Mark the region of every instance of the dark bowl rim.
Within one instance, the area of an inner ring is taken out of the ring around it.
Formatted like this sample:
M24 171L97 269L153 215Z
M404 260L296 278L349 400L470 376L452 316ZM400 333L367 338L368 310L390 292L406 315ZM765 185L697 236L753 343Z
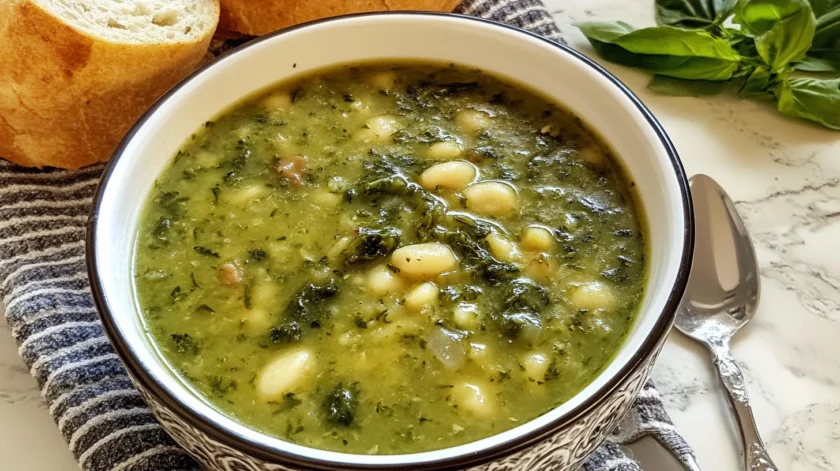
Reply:
M688 180L676 149L659 122L635 94L614 75L592 60L568 46L515 26L463 14L419 11L390 11L351 14L322 19L296 25L259 38L226 52L199 68L169 90L137 121L116 149L101 178L96 192L87 226L86 241L86 263L93 297L107 336L130 375L140 386L174 412L178 417L220 443L271 463L279 463L309 470L366 470L395 469L394 465L382 464L375 465L349 464L312 458L269 447L233 433L206 419L187 406L160 382L157 377L144 370L120 330L112 320L113 316L104 295L95 248L99 243L96 228L105 191L112 179L114 169L137 132L163 104L187 84L216 64L258 43L310 26L364 17L422 16L436 18L454 18L504 28L543 42L582 62L604 76L628 98L643 115L656 134L667 153L678 181L684 215L683 228L683 248L679 263L679 269L669 297L653 328L634 357L602 387L574 409L553 421L526 434L474 453L396 467L421 471L452 470L476 466L516 453L546 438L570 424L599 404L654 355L658 346L665 338L672 325L688 280L694 248L694 217Z

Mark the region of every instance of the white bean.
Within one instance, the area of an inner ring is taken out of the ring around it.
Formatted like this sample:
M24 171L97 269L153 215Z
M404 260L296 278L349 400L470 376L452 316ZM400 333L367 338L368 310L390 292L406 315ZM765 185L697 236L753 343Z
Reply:
M256 307L269 309L273 302L277 301L280 289L278 284L274 282L260 282L255 284L251 292L251 305Z
M264 366L258 376L255 384L258 395L265 400L272 400L278 398L300 386L312 371L315 363L313 354L306 350L294 350L280 355Z
M268 111L283 110L288 110L292 105L291 94L287 92L278 92L268 96L262 100L262 104Z
M481 417L491 417L495 411L495 405L490 401L488 392L486 387L471 383L463 383L454 386L451 390L451 396L459 411L465 411L466 413Z
M417 285L406 294L405 301L405 307L412 310L419 311L427 306L431 306L437 303L439 296L439 289L433 282L424 282Z
M529 353L521 362L527 377L533 380L541 382L544 381L545 377L551 362L548 356L541 353Z
M363 128L353 133L352 138L357 141L366 143L379 140L377 135L373 131L372 129L368 128Z
M262 307L253 307L250 309L246 309L242 311L242 316L240 321L246 329L252 332L267 332L271 326L271 316L268 308Z
M341 203L342 199L342 195L336 193L332 193L327 191L319 191L313 195L313 200L317 206L324 209L335 208Z
M195 153L194 161L196 165L206 168L217 167L221 159L220 155L204 150L202 150Z
M255 184L236 189L229 189L231 190L221 192L223 201L228 204L235 205L245 205L263 197L269 193L268 188L262 185Z
M459 191L463 190L467 185L475 179L477 172L475 166L465 161L452 161L435 165L425 170L419 177L419 183L426 189L431 191L439 187Z
M387 137L391 135L401 127L399 121L395 117L388 115L382 115L373 117L367 120L366 124L378 137Z
M524 273L531 278L538 281L548 281L558 273L557 264L550 254L544 252L540 252L527 257L527 260L523 269Z
M412 279L427 279L435 277L445 272L453 270L457 267L457 259L449 247L439 242L417 244L403 247L394 251L391 258L391 263L400 270L400 274Z
M456 325L457 325L463 329L470 330L475 330L479 325L479 315L478 308L475 304L461 303L454 309L453 315L453 319Z
M328 250L327 255L328 260L332 261L336 261L344 250L350 243L354 238L350 236L344 236L335 242L332 247Z
M353 133L353 139L362 142L385 142L389 141L391 135L398 130L401 126L399 122L395 117L386 115L370 117L366 122L366 127Z
M593 282L585 283L572 288L569 298L575 309L581 309L594 310L601 309L610 309L616 306L616 298L612 288L602 282L594 281Z
M473 184L467 187L464 192L467 208L479 214L486 216L505 216L510 214L517 210L519 206L518 197L515 189L510 185L502 182L488 181Z
M379 90L385 91L389 91L393 87L396 80L396 76L394 72L389 70L390 71L385 71L379 72L370 77L370 83Z
M497 232L492 232L487 235L486 240L489 249L492 255L499 260L505 262L515 262L520 260L520 254L517 245Z
M457 125L464 131L471 134L475 134L482 130L489 128L492 124L492 118L486 113L481 111L468 109L458 112L455 118Z
M460 156L462 152L460 145L456 142L452 141L444 141L432 144L426 152L426 156L431 159L444 160L454 159Z
M369 271L366 278L366 286L369 291L378 296L403 290L405 286L404 280L385 265L378 265Z
M594 144L592 144L581 149L579 152L580 157L585 161L598 168L603 168L607 166L607 159L606 155L601 148Z
M520 240L520 245L523 249L533 251L539 251L541 252L548 251L554 246L554 239L551 233L545 228L536 226L532 226L525 229Z
M472 360L478 363L485 363L489 356L489 351L487 345L479 343L471 343L469 348L468 357Z

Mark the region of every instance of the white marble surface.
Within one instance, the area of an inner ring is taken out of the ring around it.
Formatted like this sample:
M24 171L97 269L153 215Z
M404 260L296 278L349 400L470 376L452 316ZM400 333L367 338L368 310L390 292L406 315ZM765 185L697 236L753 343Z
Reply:
M610 64L604 65L632 88L655 113L675 143L689 174L705 173L715 178L730 192L753 235L761 265L762 299L756 319L734 339L733 349L747 379L759 427L779 468L786 471L830 471L840 469L840 250L840 133L783 118L768 105L738 100L730 96L699 99L656 96L646 90L647 75ZM740 469L733 431L705 351L674 332L653 372L672 418L697 452L699 464L705 471L735 471ZM35 385L17 356L14 343L0 322L0 468L13 470L66 471L78 469L42 403ZM572 45L594 58L592 51L570 22L590 19L622 20L640 27L653 24L652 0L547 0ZM649 461L650 446L636 448L652 471L666 471L672 467Z

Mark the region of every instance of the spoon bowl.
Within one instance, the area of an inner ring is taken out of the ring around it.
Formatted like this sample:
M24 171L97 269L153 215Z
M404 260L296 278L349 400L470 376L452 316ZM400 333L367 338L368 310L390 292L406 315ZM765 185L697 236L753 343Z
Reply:
M712 179L705 175L696 175L690 179L696 222L696 242L692 268L686 293L675 325L681 332L703 343L710 341L721 342L730 337L753 317L757 309L760 291L760 281L757 258L748 233L731 200L722 188Z

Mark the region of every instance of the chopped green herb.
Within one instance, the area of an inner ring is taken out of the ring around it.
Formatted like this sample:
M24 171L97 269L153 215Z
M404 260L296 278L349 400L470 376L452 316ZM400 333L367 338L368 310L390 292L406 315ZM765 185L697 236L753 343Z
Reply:
M189 334L180 334L176 333L171 335L170 338L174 345L175 351L180 354L184 354L188 353L195 354L199 353L199 346Z
M219 258L219 254L205 247L201 246L197 246L193 247L194 251L203 256L206 256L215 258Z
M210 314L217 312L209 306L205 304L202 304L196 308L196 312L197 311L201 313Z

